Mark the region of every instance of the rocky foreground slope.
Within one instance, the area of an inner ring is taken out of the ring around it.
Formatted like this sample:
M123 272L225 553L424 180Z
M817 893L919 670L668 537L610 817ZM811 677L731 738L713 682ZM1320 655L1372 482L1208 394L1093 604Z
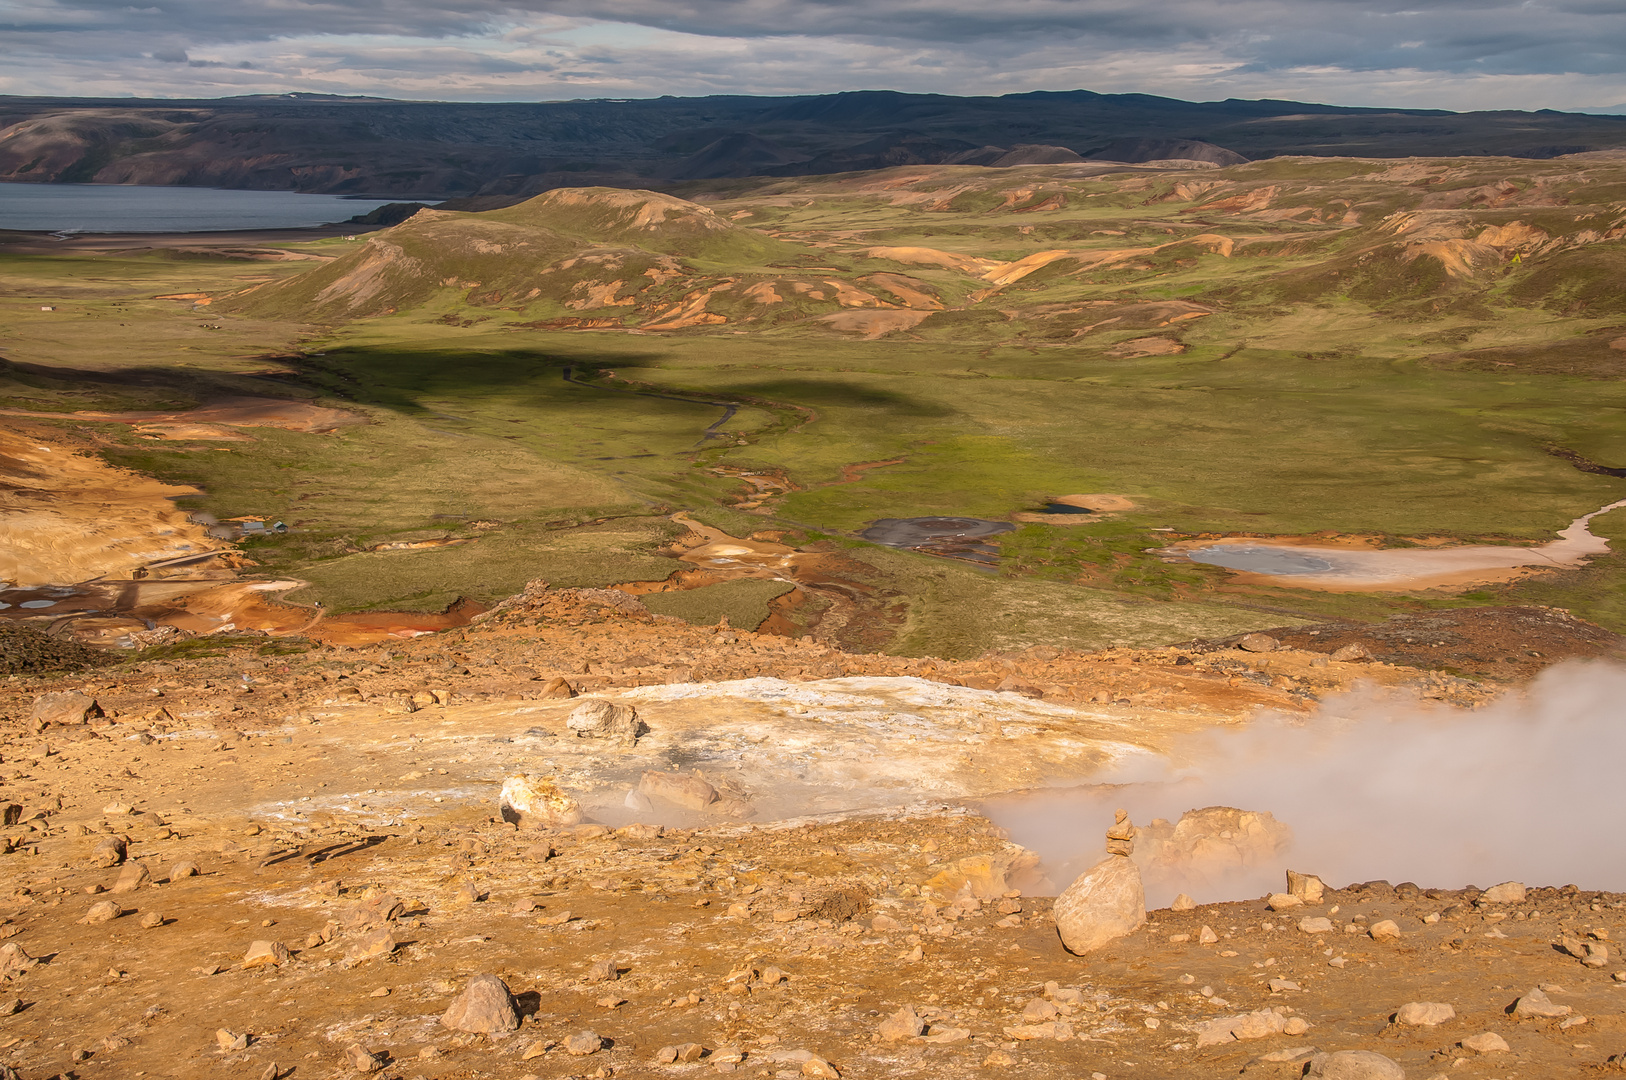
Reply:
M1602 1067L1626 1047L1614 950L1626 897L1574 887L1443 890L1373 881L1306 897L1157 909L1141 930L1083 958L1064 951L1052 920L1047 866L954 800L1086 770L1111 755L1154 752L1182 731L1290 708L1362 679L1467 705L1496 687L1368 659L1346 642L1341 658L1253 639L1157 650L1001 657L954 663L835 653L813 644L656 618L620 593L535 587L466 629L385 648L315 650L268 638L194 639L162 658L59 676L15 675L0 685L0 806L6 806L0 934L0 1062L20 1076L478 1077L677 1076L1235 1076L1559 1076ZM1261 820L1213 813L1142 829L1143 844L1169 858L1240 841ZM556 785L565 813L552 825L505 821L497 791L515 773ZM615 740L579 736L582 699L634 708L638 723Z

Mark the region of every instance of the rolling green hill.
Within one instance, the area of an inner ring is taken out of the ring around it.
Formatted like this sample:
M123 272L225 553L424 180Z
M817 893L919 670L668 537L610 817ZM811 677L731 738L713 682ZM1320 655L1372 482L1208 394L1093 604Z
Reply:
M1605 155L1566 159L1277 159L1222 168L924 165L827 177L714 179L671 194L604 188L563 189L490 213L427 212L364 238L296 245L310 260L255 267L195 260L184 269L237 351L190 363L245 366L253 340L276 377L373 416L374 426L329 436L281 434L230 454L150 442L115 452L141 468L203 485L211 513L277 513L302 522L297 535L255 542L266 569L313 582L306 594L348 607L437 605L459 594L495 599L536 576L585 585L663 578L678 566L659 551L679 530L665 516L681 508L739 537L758 531L853 562L839 576L872 614L863 640L910 652L968 654L1038 641L1163 640L1305 618L1536 599L1626 629L1626 559L1613 553L1579 569L1468 591L1339 595L1251 583L1157 554L1172 536L1348 534L1383 544L1541 542L1577 516L1626 495L1626 317L1617 283L1626 235L1626 161ZM873 547L857 537L872 520L930 514L1012 521L989 568ZM487 473L496 461L546 466L547 496L509 507ZM28 315L21 359L68 365L87 345ZM1065 522L1032 514L1058 495L1122 495L1134 508ZM439 478L432 501L409 481L414 444L433 448ZM273 458L302 481L270 489L252 463ZM345 460L358 452L376 461L358 502ZM95 259L36 260L61 276L95 276ZM398 552L378 545L435 536L467 544ZM42 383L6 392L12 402L64 400ZM1626 537L1619 512L1594 522L1600 535ZM780 614L816 622L821 600ZM475 479L464 499L455 480L460 460Z

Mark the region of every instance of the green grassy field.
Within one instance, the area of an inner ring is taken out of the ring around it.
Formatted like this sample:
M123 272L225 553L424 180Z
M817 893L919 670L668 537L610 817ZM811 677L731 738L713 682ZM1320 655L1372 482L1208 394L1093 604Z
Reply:
M126 257L5 256L0 315L9 366L0 373L0 405L43 409L171 407L230 392L301 394L367 414L370 424L326 436L255 430L253 444L150 443L115 425L98 425L114 461L206 488L200 509L283 517L296 531L252 545L265 570L310 581L301 595L342 608L441 607L460 594L494 600L534 578L584 586L663 577L676 566L657 552L677 529L663 515L683 508L736 533L789 528L793 542L838 538L906 608L893 649L958 656L1041 641L1151 643L1337 614L1372 619L1398 609L1491 602L1547 602L1626 631L1626 565L1612 555L1585 569L1467 594L1343 595L1233 585L1224 572L1152 556L1169 533L1358 534L1534 543L1626 492L1622 480L1574 468L1554 448L1617 467L1626 461L1626 317L1604 286L1619 256L1626 167L1487 160L1470 163L1266 162L1226 170L1069 180L1063 168L890 170L890 176L718 183L700 211L636 229L620 211L562 219L547 207L430 217L358 242L302 245L336 260L320 265ZM1138 509L1077 525L1028 524L1003 539L993 572L852 541L874 518L945 514L1007 519L1067 493L1124 494ZM769 596L743 588L661 596L683 618L763 610ZM792 488L749 515L736 511L742 468L784 477ZM373 552L374 545L435 538L470 539L457 547ZM218 297L206 314L153 296L186 290ZM850 314L902 319L883 333L843 329ZM1015 278L1008 264L1043 251L1059 255ZM843 467L899 459L850 478Z

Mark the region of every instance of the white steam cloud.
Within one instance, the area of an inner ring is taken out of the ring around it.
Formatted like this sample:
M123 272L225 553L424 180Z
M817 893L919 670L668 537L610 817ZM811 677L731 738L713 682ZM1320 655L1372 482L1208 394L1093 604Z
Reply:
M1165 906L1179 890L1204 903L1281 891L1285 868L1318 874L1332 886L1378 879L1448 889L1518 879L1533 885L1576 884L1588 889L1626 890L1626 800L1619 782L1626 758L1626 666L1590 661L1552 667L1526 687L1473 712L1357 693L1327 702L1310 719L1269 717L1241 729L1192 740L1163 762L1136 761L1094 786L993 801L984 808L991 818L1044 857L1059 888L1104 851L1101 838L1115 806L1123 806L1140 826L1155 818L1176 819L1187 810L1218 805L1272 813L1295 834L1287 850L1229 874L1149 877L1148 906Z

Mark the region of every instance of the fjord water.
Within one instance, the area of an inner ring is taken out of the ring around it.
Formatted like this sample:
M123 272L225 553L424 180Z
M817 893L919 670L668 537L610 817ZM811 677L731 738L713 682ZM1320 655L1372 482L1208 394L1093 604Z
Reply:
M0 229L70 233L180 233L306 227L342 222L355 215L363 215L391 200L342 198L338 196L277 191L257 191L158 186L0 183Z

